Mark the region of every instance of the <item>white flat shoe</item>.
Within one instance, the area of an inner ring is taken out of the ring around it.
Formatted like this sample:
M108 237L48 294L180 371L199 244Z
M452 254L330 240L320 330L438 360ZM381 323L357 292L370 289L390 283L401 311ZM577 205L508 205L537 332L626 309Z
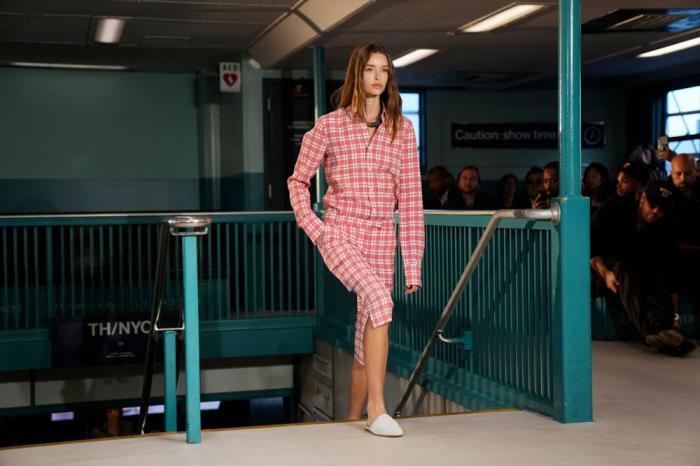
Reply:
M401 437L404 433L397 421L387 414L381 414L375 419L371 425L366 425L365 429L377 436L392 437Z

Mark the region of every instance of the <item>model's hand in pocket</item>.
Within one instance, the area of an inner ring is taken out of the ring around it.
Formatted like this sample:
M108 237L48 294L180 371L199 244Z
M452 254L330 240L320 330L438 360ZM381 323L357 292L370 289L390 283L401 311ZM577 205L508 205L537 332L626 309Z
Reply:
M414 293L420 289L420 286L414 285L409 285L405 287L405 292L406 294L410 294Z

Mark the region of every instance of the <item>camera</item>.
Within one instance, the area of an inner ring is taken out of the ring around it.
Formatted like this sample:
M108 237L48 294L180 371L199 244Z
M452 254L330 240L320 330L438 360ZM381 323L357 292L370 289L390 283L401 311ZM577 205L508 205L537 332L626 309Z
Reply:
M657 149L658 151L662 151L668 148L668 138L666 135L662 135L657 138Z

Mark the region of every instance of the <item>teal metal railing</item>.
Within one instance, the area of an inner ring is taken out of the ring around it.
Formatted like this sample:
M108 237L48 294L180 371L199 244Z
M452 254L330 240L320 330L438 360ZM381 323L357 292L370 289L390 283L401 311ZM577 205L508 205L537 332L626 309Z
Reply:
M46 329L55 318L75 318L93 315L149 314L153 290L159 224L167 214L148 215L77 215L0 217L0 331ZM314 289L314 247L297 227L292 212L268 213L243 213L209 214L213 222L209 236L198 238L198 267L200 304L200 320L207 321L313 316L315 312ZM176 238L168 260L163 311L174 312L183 306L183 270L180 240Z
M561 387L556 358L562 344L557 334L557 265L559 261L559 232L549 222L503 219L444 331L445 336L471 336L472 347L438 344L427 364L421 385L473 409L519 406L557 417L560 413ZM0 280L0 331L46 328L53 317L149 311L154 283L158 225L166 215L119 216L0 217L0 262L3 274ZM272 213L209 214L213 221L209 235L197 239L200 306L200 321L216 321L314 316L318 310L318 336L352 351L356 300L327 270L290 212ZM489 220L488 216L462 216L427 212L423 289L417 294L405 296L401 256L397 254L394 319L390 329L390 370L405 378L410 374L455 285ZM181 308L182 270L181 245L175 240L167 269L164 312Z
M426 366L421 384L468 407L477 409L518 406L534 409L549 415L555 415L554 405L555 381L553 362L554 272L558 254L556 229L548 222L517 220L502 220L445 328L445 335L463 337L466 331L471 337L471 351L460 345L437 344ZM390 327L390 369L406 378L412 371L489 220L489 216L460 216L426 212L426 248L423 269L423 288L418 293L408 296L403 293L404 279L400 256L397 255L393 321ZM326 270L325 289L320 306L320 336L352 352L355 301Z
M419 359L409 378L407 386L403 389L403 394L394 411L394 416L400 416L404 407L420 377L425 366L436 345L440 343L451 345L458 344L464 350L473 351L474 347L473 331L465 331L461 337L445 337L444 332L453 315L456 305L462 298L468 284L472 282L473 275L494 236L501 221L505 219L516 219L532 221L550 221L555 224L559 221L559 213L558 206L554 205L551 209L539 210L502 210L489 212L490 219L484 230L480 233L478 242L469 255L469 259L458 279L442 312L430 336L421 351ZM492 277L498 291L513 289L504 284L500 277ZM511 323L518 319L511 306L505 310ZM463 216L470 215L483 215L478 212L454 212L450 214ZM510 278L513 269L509 267L504 276ZM514 256L521 256L523 251L512 251ZM489 333L485 330L481 330L478 335ZM498 271L503 271L499 266ZM510 361L505 361L508 366Z

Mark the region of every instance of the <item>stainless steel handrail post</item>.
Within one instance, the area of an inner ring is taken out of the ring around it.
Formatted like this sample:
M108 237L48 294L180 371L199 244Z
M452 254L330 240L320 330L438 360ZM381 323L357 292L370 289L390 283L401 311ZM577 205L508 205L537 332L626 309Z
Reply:
M199 323L198 292L197 261L197 236L207 235L211 220L207 217L179 216L169 220L170 232L173 236L182 236L183 277L184 285L184 318L185 388L186 420L186 443L201 443L200 380Z
M440 337L451 316L456 305L468 283L491 239L495 233L501 220L506 218L559 222L559 208L555 204L551 209L505 210L495 211L488 223L449 299L434 329L430 338L426 344L412 373L402 396L394 411L395 418L401 416L401 411L405 405L429 357L436 342Z
M138 430L141 434L145 433L154 364L155 360L157 335L161 332L165 334L165 362L164 366L166 431L175 431L177 426L176 409L177 363L175 339L175 332L184 331L187 420L187 443L197 443L201 442L200 413L199 334L198 297L198 287L196 261L197 253L196 236L207 235L211 219L203 216L179 216L167 219L161 227L156 272L155 290L150 322L151 326L147 347L146 362L139 416ZM170 236L183 236L183 266L185 305L177 327L164 328L159 326L161 315L167 259L170 248Z

